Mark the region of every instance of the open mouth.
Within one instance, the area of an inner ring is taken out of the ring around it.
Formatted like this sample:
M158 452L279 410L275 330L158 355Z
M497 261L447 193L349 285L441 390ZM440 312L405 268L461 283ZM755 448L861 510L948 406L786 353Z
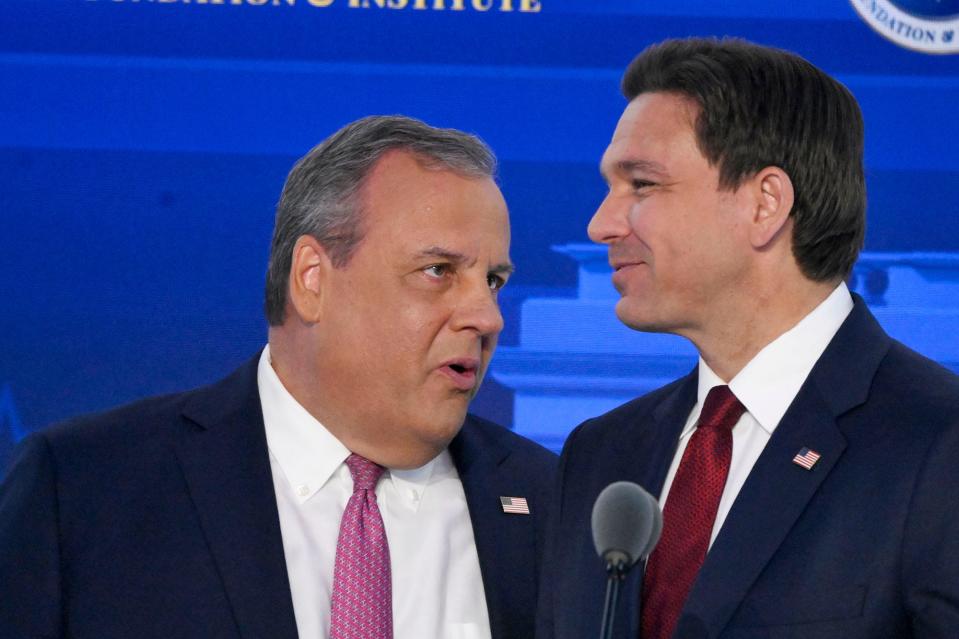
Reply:
M445 363L439 370L453 383L454 387L460 390L469 390L473 389L476 383L478 363L468 360L456 360Z

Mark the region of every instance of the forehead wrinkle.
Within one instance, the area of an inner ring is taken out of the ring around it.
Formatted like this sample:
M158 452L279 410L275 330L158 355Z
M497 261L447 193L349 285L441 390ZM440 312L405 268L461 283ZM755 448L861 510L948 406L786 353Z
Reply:
M667 174L666 168L661 164L655 161L640 159L626 159L617 162L616 169L622 174L628 174L637 171L663 176Z
M608 183L610 178L610 169L617 175L628 175L636 171L653 174L662 177L668 176L668 172L665 166L656 161L637 158L628 158L617 161L611 168L607 166L606 157L600 166L600 174Z
M457 251L439 246L430 246L418 252L416 257L424 257L441 258L456 263L468 262L468 258L463 254Z

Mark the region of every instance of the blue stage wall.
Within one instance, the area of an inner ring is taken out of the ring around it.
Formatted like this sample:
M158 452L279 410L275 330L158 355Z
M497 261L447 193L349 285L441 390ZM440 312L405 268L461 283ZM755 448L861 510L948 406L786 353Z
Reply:
M602 254L586 246L585 225L606 189L595 167L624 104L617 87L622 68L645 45L673 35L732 35L797 51L846 83L861 101L866 120L869 201L867 251L854 283L892 334L956 370L959 362L959 56L925 54L896 46L867 25L846 0L644 0L139 0L8 0L0 11L0 406L0 468L22 434L69 416L213 381L252 355L263 345L262 286L274 206L287 171L298 156L348 121L372 113L403 113L475 132L492 145L501 159L500 181L514 217L513 258L519 270L501 297L507 324L499 354L474 410L557 447L578 420L692 368L694 352L679 339L631 333L615 323Z

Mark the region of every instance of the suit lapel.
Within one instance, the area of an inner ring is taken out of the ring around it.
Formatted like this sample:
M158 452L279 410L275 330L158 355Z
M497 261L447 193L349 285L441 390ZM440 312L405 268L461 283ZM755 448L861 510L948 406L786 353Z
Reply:
M647 470L644 487L657 499L662 491L668 469L678 447L680 434L697 400L698 384L698 368L682 379L676 389L653 410L653 419L656 424L654 438L651 448L653 463L644 465Z
M760 456L738 496L703 566L690 594L679 628L687 633L703 624L718 633L729 620L753 583L790 531L809 501L841 455L846 441L836 426L834 417L815 391L807 388L795 400ZM816 451L822 456L811 470L806 470L791 461L804 446ZM676 636L687 636L683 631Z
M184 429L176 444L176 451L189 491L230 602L241 636L247 639L260 638L295 639L297 635L258 391L256 375L258 357L254 358L231 376L214 386L199 391L184 409Z
M653 426L651 441L638 442L632 445L632 450L642 455L649 462L640 464L641 473L635 480L657 500L661 493L671 461L676 452L683 427L697 399L698 371L694 371L679 381L677 387L652 410ZM641 619L641 588L645 565L640 565L633 569L621 585L620 594L620 606L626 616L621 622L628 623L631 638L639 636ZM644 429L634 427L633 431L642 436ZM617 627L622 627L619 617L616 623ZM636 465L633 457L631 464Z
M463 486L471 519L487 603L492 638L509 636L510 584L514 582L517 574L535 570L535 545L532 534L515 534L514 526L528 526L531 532L538 503L530 502L531 515L503 513L500 496L527 497L511 475L501 472L498 468L512 452L500 443L488 438L481 438L478 430L470 427L470 416L467 422L450 445L449 449Z
M818 362L781 421L748 477L706 559L687 601L675 637L700 636L705 628L710 636L718 636L729 621L755 581L801 516L806 506L842 455L847 443L837 420L842 414L864 402L877 367L888 348L889 340L860 299L855 296L855 307ZM803 447L817 452L822 456L810 471L791 461ZM853 376L849 371L861 371Z

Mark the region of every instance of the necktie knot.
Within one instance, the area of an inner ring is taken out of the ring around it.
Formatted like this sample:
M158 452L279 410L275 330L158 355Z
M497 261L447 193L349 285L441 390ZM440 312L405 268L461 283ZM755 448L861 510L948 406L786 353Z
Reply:
M361 490L374 490L377 482L385 469L377 464L361 456L354 453L347 458L346 463L350 471L354 484L354 492Z
M712 387L707 394L699 420L698 427L731 430L745 411L744 406L726 385Z
M393 639L392 624L392 584L389 548L385 527L373 490L384 468L359 455L351 454L346 461L354 480L354 490L347 503L341 519L334 566L333 588L330 603L330 639Z

